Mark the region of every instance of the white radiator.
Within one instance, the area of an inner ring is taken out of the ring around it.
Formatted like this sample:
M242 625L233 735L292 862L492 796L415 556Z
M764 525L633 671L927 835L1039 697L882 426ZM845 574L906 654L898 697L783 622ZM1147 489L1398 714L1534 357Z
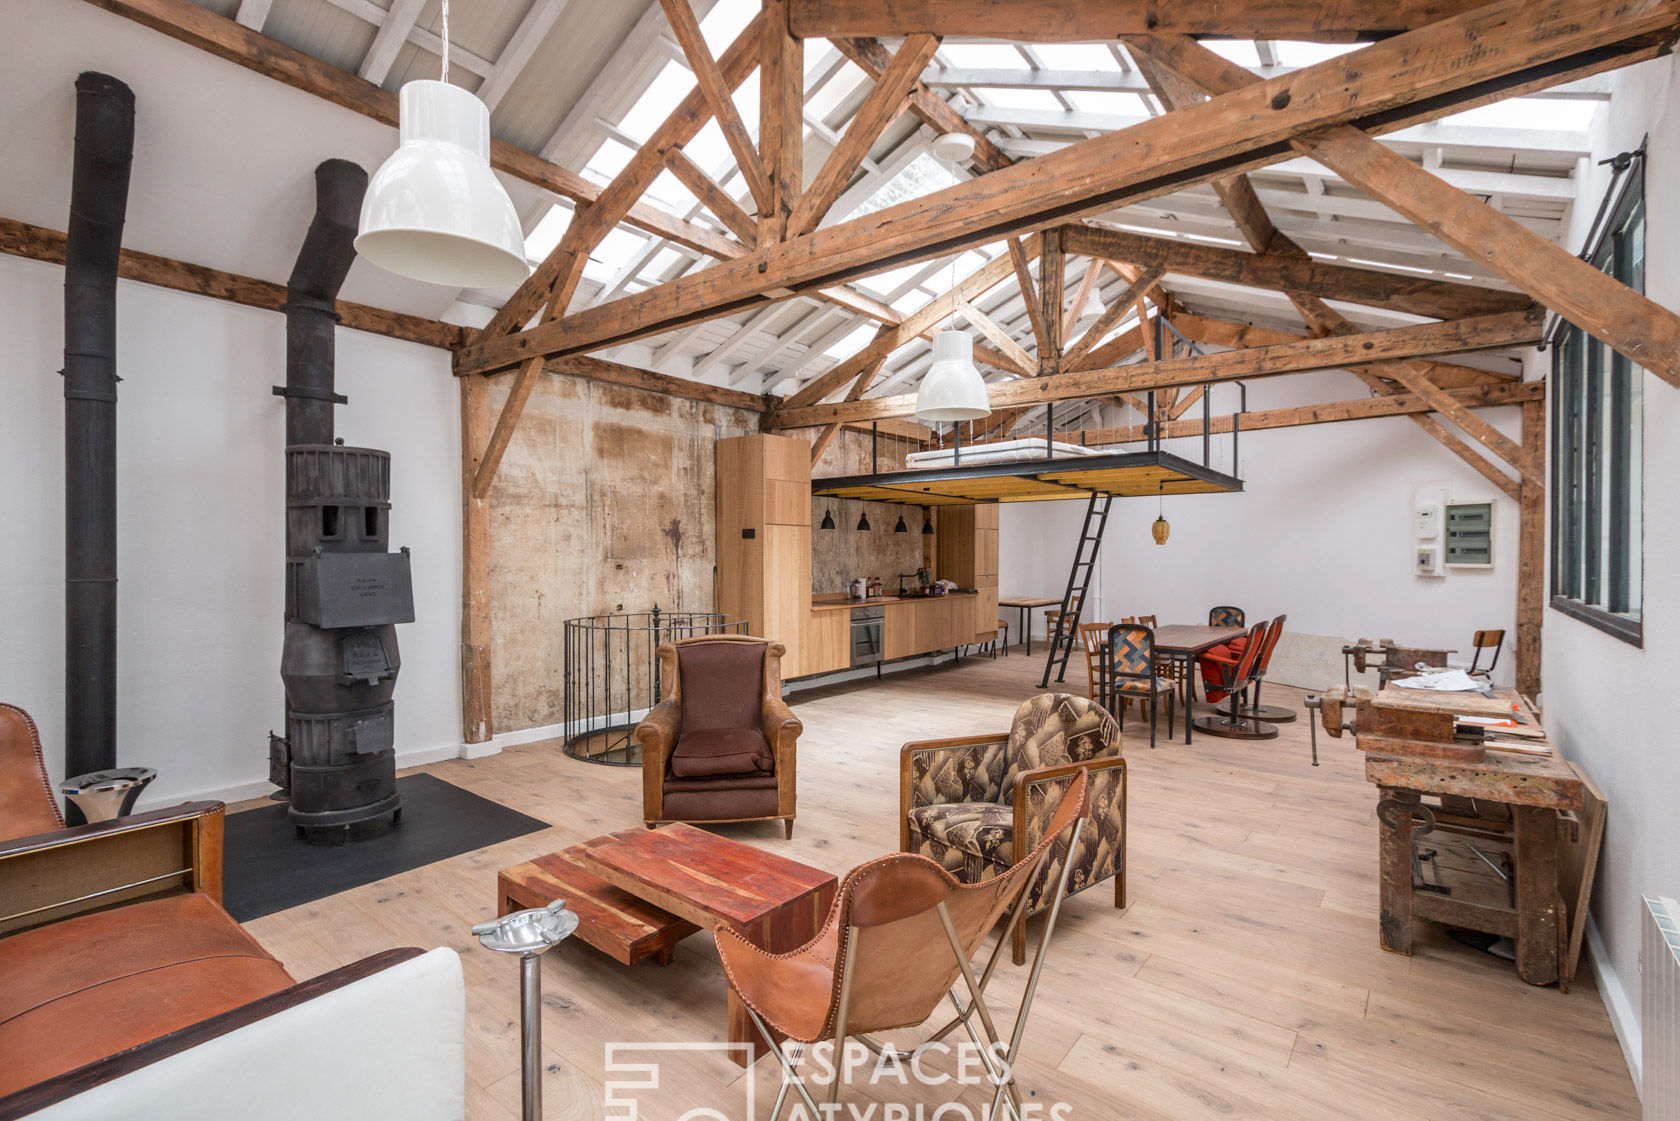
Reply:
M1642 1094L1644 1121L1680 1121L1680 906L1671 898L1644 899L1647 910L1643 937Z

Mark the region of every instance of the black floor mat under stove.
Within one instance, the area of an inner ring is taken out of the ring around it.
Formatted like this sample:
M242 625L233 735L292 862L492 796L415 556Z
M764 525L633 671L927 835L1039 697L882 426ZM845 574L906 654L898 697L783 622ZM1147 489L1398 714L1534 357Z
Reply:
M399 826L345 845L312 844L299 839L283 804L232 814L226 818L224 840L224 907L236 920L244 922L548 827L547 824L425 773L398 778L397 787L403 809Z

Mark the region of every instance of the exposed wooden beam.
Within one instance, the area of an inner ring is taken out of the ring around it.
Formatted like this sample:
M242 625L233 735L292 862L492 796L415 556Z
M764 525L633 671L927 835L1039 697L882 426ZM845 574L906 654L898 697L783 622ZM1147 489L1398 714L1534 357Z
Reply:
M1000 358L1005 359L1004 369L1023 376L1034 376L1037 372L1037 365L1033 357L996 322L967 300L957 302L957 308L969 323L992 341L998 348Z
M1160 271L1273 290L1305 292L1323 298L1390 308L1433 319L1495 314L1520 309L1531 301L1524 294L1317 261L1303 254L1299 258L1274 256L1090 226L1066 226L1065 241L1070 252L1085 253Z
M805 189L789 220L789 235L800 236L815 228L836 201L875 142L903 109L911 86L939 46L939 40L934 36L914 35L906 39L854 115L809 187Z
M1530 698L1537 696L1542 688L1542 639L1546 574L1544 550L1546 504L1544 483L1538 479L1525 479L1518 498L1519 526L1515 651L1517 689ZM1522 405L1522 444L1537 458L1544 457L1546 434L1546 400L1542 394Z
M1319 162L1453 248L1485 266L1636 363L1680 387L1680 316L1644 296L1376 141L1359 128L1344 126L1291 141L1295 150ZM1154 59L1211 95L1250 87L1253 75L1187 38L1141 43Z
M1066 349L1062 365L1065 370L1075 371L1087 368L1084 361L1098 343L1131 312L1143 293L1159 279L1159 273L1153 270L1144 270L1136 280L1131 281L1125 289L1111 301L1098 318L1073 346Z
M463 742L487 743L494 735L494 711L492 689L492 644L491 639L489 502L475 493L476 480L489 434L488 379L472 377L459 380L461 440L462 552L461 680Z
M1100 41L1130 34L1173 33L1254 39L1278 39L1338 42L1413 30L1474 8L1479 0L1293 0L1288 2L1234 4L1226 0L1077 0L790 0L789 11L792 33L802 38L833 38L845 36L898 37L919 32L951 36L1031 42Z
M1179 312L1168 317L1171 324L1185 337L1193 341L1236 349L1287 342L1311 336L1299 331L1291 332L1208 316ZM1474 367L1431 360L1429 364L1431 379L1436 385L1449 389L1498 381L1515 380L1515 374L1502 374Z
M709 211L734 233L746 245L756 245L758 234L757 221L744 210L729 193L691 159L680 147L668 146L665 152L665 166L696 198Z
M1064 230L1060 227L1054 227L1042 233L1038 290L1039 315L1044 324L1046 335L1045 345L1039 349L1037 369L1040 377L1053 376L1061 373L1062 365L1065 273Z
M740 82L727 80L706 43L688 0L660 0L673 34L681 47L700 90L730 149L754 199L762 212L767 207L768 195L763 164L732 97L734 88ZM751 45L757 46L756 30Z
M809 382L787 400L790 407L800 407L818 402L841 385L850 380L878 358L882 358L933 327L949 313L952 300L972 300L984 294L1009 275L1012 264L1000 255L958 283L953 292L930 301L920 309L877 337L870 345Z
M712 116L711 102L701 89L694 89L683 98L588 208L580 207L556 247L508 299L478 336L482 341L495 339L521 327L546 299L554 306L549 318L565 313L590 252L625 215L666 167L665 152L690 142ZM763 16L755 18L725 52L720 65L720 81L731 91L758 66L758 32Z
M1159 361L1112 369L1077 372L991 384L988 391L994 408L1110 395L1114 393L1271 376L1443 353L1457 353L1533 345L1541 339L1538 309L1480 318L1423 324L1350 336L1333 335L1286 344ZM795 407L790 404L766 416L766 426L777 428L804 427L826 423L914 415L914 395Z
M87 0L87 2L290 86L396 128L398 124L398 95L187 0ZM582 205L595 201L602 188L578 174L499 139L492 139L490 157L493 168ZM644 202L631 207L624 219L628 223L682 245L721 259L739 255L741 249L730 239Z
M1011 237L1006 241L1022 299L1032 326L1038 349L1042 351L1049 349L1050 340L1040 308L1038 290L1030 272L1030 260L1020 237Z
M769 197L759 210L761 247L787 241L792 213L803 192L804 77L803 42L788 33L786 0L762 0L762 27L760 45L759 122L760 148L766 172Z
M912 112L939 133L958 133L970 136L975 142L975 151L969 162L978 172L985 173L1009 166L1014 162L979 128L969 122L960 112L922 82L918 81L912 84L909 96L909 105ZM873 79L878 80L890 63L891 53L875 39L852 39L843 38L832 41L837 49Z
M1063 341L1070 337L1083 315L1097 280L1103 271L1101 262L1094 258L1087 261L1074 297L1068 307L1062 324L1061 337Z
M272 311L282 311L287 298L285 285L123 248L119 256L118 276L129 280ZM453 351L464 343L468 332L464 328L434 320L341 300L334 306L343 327ZM0 218L0 253L62 265L65 259L65 233L9 219Z
M1385 132L1518 91L1529 91L1653 56L1666 48L1680 25L1680 0L1554 0L1538 13L1521 0L1497 0L1474 11L1251 88L1243 89L893 207L768 247L669 283L509 337L467 347L461 356L464 370L486 371L515 365L530 355L580 353L685 326L809 288L824 286L1107 209L1276 161L1296 135L1346 122Z
M1433 405L1409 393L1241 413L1240 429L1245 432L1386 417L1427 414L1433 410ZM1544 398L1544 382L1516 382L1454 391L1454 397L1468 408L1518 406ZM1074 431L1058 434L1061 438L1094 446L1137 442L1146 439L1145 426L1141 424L1109 428ZM1164 438L1200 437L1203 433L1203 422L1199 416L1188 419L1176 419L1164 428ZM1230 414L1212 416L1206 430L1212 435L1229 434L1233 422Z
M542 371L544 360L539 357L526 361L515 374L502 408L487 441L472 482L471 494L478 499L487 499L502 458L514 435L526 404Z

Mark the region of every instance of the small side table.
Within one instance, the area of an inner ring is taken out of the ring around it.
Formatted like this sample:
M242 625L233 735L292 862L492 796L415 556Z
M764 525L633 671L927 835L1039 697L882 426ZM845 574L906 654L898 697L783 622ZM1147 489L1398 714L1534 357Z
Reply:
M88 823L101 822L128 815L145 787L157 777L157 770L149 767L129 767L96 771L72 777L60 784L59 790L82 815Z

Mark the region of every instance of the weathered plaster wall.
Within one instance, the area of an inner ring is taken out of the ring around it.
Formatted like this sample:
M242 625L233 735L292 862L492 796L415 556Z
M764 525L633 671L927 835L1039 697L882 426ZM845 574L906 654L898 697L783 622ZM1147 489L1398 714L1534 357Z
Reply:
M715 440L757 430L757 416L748 412L585 380L545 375L533 392L491 490L490 575L494 723L498 733L561 723L564 694L563 620L579 616L623 611L672 610L709 611L714 608ZM498 415L512 376L494 378L489 393L490 416Z
M922 508L885 503L812 498L812 593L842 592L853 578L879 576L889 592L897 588L896 574L912 572L922 565L924 539L920 532L924 519ZM844 429L813 467L813 478L872 473L878 461L880 471L903 469L906 453L916 448L909 441L881 435L877 454L873 454L870 433ZM828 532L820 529L824 512L832 510L836 528ZM867 512L871 529L862 532L856 528L862 513ZM901 534L893 530L901 514L908 530ZM803 431L813 439L818 428Z

